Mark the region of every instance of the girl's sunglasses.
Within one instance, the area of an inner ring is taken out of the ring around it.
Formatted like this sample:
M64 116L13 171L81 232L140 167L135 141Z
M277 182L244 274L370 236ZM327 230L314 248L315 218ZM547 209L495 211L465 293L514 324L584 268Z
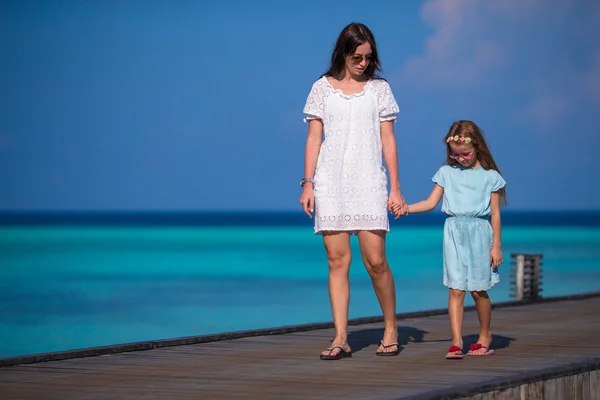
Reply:
M469 152L465 153L455 153L451 151L448 152L449 157L453 159L457 159L461 157L465 159L471 159L474 154L474 149Z

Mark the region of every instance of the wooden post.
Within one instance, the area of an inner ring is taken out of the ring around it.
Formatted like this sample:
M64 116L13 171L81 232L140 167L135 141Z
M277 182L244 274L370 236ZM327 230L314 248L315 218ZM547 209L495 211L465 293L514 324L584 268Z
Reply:
M514 253L510 256L516 260L510 263L515 266L511 268L511 290L510 297L514 297L518 301L531 301L541 298L541 294L542 262L543 254L530 254Z
M524 297L524 276L525 260L525 256L521 254L511 256L515 257L515 262L510 263L516 265L515 269L511 268L511 273L514 269L514 282L510 282L514 284L514 296L517 301L522 301Z

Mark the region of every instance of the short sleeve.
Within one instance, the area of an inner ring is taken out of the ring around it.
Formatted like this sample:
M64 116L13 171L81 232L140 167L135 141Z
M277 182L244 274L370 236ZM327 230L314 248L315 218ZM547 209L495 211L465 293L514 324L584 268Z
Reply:
M492 192L496 192L502 188L506 185L506 182L504 178L496 171L495 170L493 175L492 182Z
M447 175L446 170L447 170L446 166L442 166L434 175L431 180L436 183L443 188L444 187L446 186L446 180Z
M387 81L378 78L377 83L377 95L378 109L381 122L386 121L396 121L396 116L399 112L399 107L395 99L392 91Z
M326 98L328 93L328 88L325 81L323 80L327 78L322 78L314 83L309 94L303 111L306 115L303 122L307 122L312 119L322 119L324 115L325 103Z

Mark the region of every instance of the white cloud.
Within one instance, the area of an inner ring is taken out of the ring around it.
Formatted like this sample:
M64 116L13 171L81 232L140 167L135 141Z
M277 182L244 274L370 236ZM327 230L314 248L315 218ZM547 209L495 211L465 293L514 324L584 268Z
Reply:
M398 76L403 86L433 92L463 89L471 91L472 97L480 99L500 94L506 98L517 97L521 105L513 114L517 121L530 120L539 127L547 128L575 113L582 106L600 107L600 41L595 38L600 21L600 5L594 1L582 0L510 0L494 1L472 0L429 0L422 6L421 17L424 23L432 28L432 33L425 41L423 52L409 59Z
M424 53L409 60L401 74L401 79L408 81L422 88L427 89L478 84L487 70L502 64L503 58L500 48L494 43L489 41L482 37L475 38L471 36L473 29L470 24L478 25L476 17L479 6L479 0L433 0L424 4L421 13L422 19L435 31L426 41Z
M514 17L528 17L537 12L545 6L544 3L548 6L556 7L569 2L569 0L559 1L553 1L550 3L546 0L503 0L501 1L494 1L490 2L486 5L491 12L495 12Z

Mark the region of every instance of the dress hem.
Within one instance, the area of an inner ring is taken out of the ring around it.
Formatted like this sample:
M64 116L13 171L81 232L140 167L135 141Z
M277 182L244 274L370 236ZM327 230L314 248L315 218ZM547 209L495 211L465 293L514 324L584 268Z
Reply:
M445 279L443 281L444 286L448 287L449 289L453 289L465 291L486 291L492 288L495 284L499 283L499 279L495 279L490 282L486 284L480 285L471 285L459 284L455 282L451 282Z
M388 226L387 228L383 227L374 227L376 228L370 227L367 228L363 227L354 227L356 228L338 229L315 229L314 232L315 235L323 235L324 232L348 232L353 236L357 236L359 230L360 231L383 231L390 232L390 228Z

